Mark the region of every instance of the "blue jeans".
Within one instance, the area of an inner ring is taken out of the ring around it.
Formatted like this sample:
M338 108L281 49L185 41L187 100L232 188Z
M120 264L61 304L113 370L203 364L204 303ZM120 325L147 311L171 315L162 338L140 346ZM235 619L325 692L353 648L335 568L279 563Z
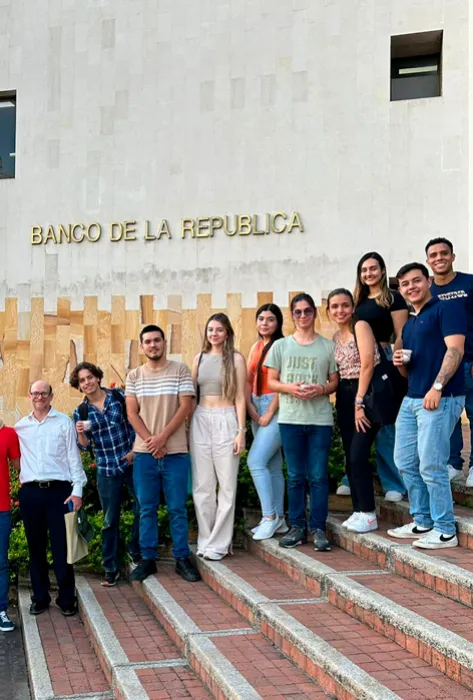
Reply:
M247 463L259 497L263 516L271 516L275 514L281 517L284 515L284 488L283 463L280 432L276 414L267 426L261 427L252 421L253 442L247 458ZM252 402L260 416L265 413L274 397L274 393L260 396L252 395Z
M473 379L472 374L473 362L466 362L464 366L465 374L465 409L469 423L471 440L470 445L473 446ZM450 444L450 453L449 464L458 470L462 470L463 460L461 454L463 446L462 424L460 419L456 425L451 437ZM469 468L473 467L473 448L470 452L469 464Z
M134 485L140 511L140 547L142 559L153 560L157 558L158 535L158 522L157 517L161 488L163 489L170 520L171 535L173 543L172 552L176 560L191 555L188 543L188 523L186 503L188 494L188 483L190 467L190 460L189 455L184 453L167 455L161 459L154 458L151 454L143 453L134 453Z
M423 399L404 397L396 423L396 436L394 457L407 486L410 503L410 511L416 524L421 527L432 527L446 535L454 535L455 527L452 496L447 467L450 449L450 437L464 407L465 396L441 398L439 409L430 411L423 408Z
M0 511L0 611L6 611L8 607L9 578L8 555L11 526L11 519L9 511Z
M115 475L109 476L99 470L97 477L97 488L104 515L104 526L102 530L102 553L103 565L105 572L114 572L118 570L118 554L119 532L121 498L123 486L126 485L133 499L133 509L134 517L131 540L129 546L129 552L135 558L140 558L139 535L139 509L133 486L133 469L131 465L123 472L117 471Z
M289 516L291 525L306 530L306 480L309 484L310 496L310 512L309 529L312 531L316 529L325 530L328 511L328 497L329 493L328 476L328 464L332 430L332 426L300 425L279 423L280 432L288 469L288 486Z

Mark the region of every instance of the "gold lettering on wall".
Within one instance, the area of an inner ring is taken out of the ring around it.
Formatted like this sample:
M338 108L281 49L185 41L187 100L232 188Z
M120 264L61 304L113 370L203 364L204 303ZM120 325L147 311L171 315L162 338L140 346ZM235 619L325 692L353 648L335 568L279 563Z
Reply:
M108 224L102 224L98 221L86 223L50 224L46 226L32 225L30 231L30 240L32 245L47 244L80 243L86 240L94 244L101 240L103 231L107 229L110 242L128 242L140 240L157 241L164 239L172 240L172 227L168 219L161 219L159 225L154 224L149 220L140 221L135 220L113 221ZM199 217L195 218L185 217L180 220L181 239L192 238L212 238L219 231L230 237L237 235L241 236L291 233L296 229L303 234L305 229L298 211L287 214L283 210L274 213L258 214L243 214Z

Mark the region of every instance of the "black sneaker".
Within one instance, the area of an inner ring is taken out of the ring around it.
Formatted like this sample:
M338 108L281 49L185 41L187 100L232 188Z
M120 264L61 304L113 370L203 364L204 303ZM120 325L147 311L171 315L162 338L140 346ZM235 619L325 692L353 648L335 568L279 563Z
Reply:
M30 614L34 615L38 615L41 614L46 611L49 607L49 601L48 603L44 603L32 602L29 609Z
M145 580L149 576L157 572L157 568L155 560L141 559L139 563L130 576L130 580L141 582Z
M184 557L176 560L175 571L185 580L189 582L196 582L201 580L201 577L198 571L192 564L189 557Z
M6 611L2 610L1 612L0 610L0 631L3 632L9 632L14 630L15 629L15 625L9 618Z
M105 572L104 580L101 583L102 586L107 587L111 587L115 586L120 576L119 570L114 572Z
M299 545L308 543L307 533L304 529L297 527L291 527L290 531L280 539L279 546L286 548L293 548Z
M78 610L77 607L77 603L75 602L71 604L65 606L61 606L58 601L59 601L59 598L56 598L55 602L58 607L60 608L61 612L64 616L72 616L76 614Z
M315 551L331 551L331 546L328 540L324 531L319 529L317 529L312 532L314 548Z
M141 555L139 554L128 552L128 558L133 564L137 565L140 563L141 559Z

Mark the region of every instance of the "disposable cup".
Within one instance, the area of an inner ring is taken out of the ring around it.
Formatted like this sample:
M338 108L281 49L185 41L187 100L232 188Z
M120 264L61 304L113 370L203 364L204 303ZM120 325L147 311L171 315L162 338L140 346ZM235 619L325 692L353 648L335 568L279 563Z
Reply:
M403 363L406 364L410 362L412 354L412 350L408 349L403 349L402 352Z

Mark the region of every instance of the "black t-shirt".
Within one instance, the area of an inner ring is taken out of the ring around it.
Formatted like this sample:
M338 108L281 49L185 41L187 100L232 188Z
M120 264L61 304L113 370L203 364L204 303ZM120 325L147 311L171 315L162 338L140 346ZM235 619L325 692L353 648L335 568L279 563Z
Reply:
M473 275L461 272L457 272L453 280L445 285L438 285L433 282L431 288L432 295L449 304L459 305L465 308L467 315L468 328L465 343L465 361L469 362L473 362Z
M377 304L375 298L366 298L356 307L355 314L357 319L368 322L372 330L376 340L380 343L389 343L394 332L394 327L391 312L402 310L407 310L407 305L400 293L392 290L393 302L389 308L385 308Z

